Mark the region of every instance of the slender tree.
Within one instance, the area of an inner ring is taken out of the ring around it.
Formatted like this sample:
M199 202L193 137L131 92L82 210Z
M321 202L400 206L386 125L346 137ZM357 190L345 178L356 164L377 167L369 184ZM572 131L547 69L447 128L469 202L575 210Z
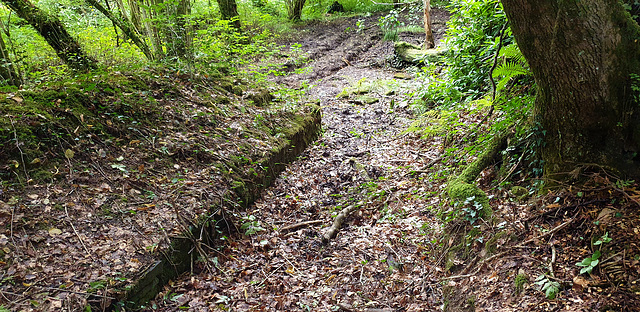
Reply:
M120 18L116 16L110 11L95 0L85 0L88 4L93 6L115 24L119 28L124 32L126 36L130 38L141 50L148 60L153 60L154 57L145 41L137 34L133 24L131 24L127 18Z
M12 61L8 52L4 39L0 35L0 80L9 85L18 86L22 83L21 77L16 69L15 63Z
M188 17L191 13L191 7L190 0L180 0L176 3L165 6L165 15L168 22L168 27L165 28L165 44L167 47L167 54L173 57L184 59L190 59L192 54L191 51L191 43L192 39L191 32L191 28L188 24Z
M435 43L433 34L432 30L430 12L430 0L423 0L424 8L424 23L425 35L426 33L425 39L424 48L428 48L427 49L435 47Z
M545 163L545 176L553 178L567 177L564 173L573 172L581 166L594 164L606 169L614 170L623 175L639 177L640 127L640 41L640 29L619 0L587 0L575 1L553 0L501 0L517 43L528 62L534 75L537 87L535 110L536 121L541 125L544 142L541 155Z
M68 32L60 20L56 17L48 14L35 6L27 0L3 0L1 1L17 14L21 18L27 21L48 43L55 51L58 56L71 68L82 70L91 69L96 67L96 61L87 56L81 48L78 42Z

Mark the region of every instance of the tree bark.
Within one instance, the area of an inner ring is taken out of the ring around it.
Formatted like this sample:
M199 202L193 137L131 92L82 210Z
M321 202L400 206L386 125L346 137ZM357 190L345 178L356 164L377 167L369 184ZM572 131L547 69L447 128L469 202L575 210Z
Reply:
M423 0L424 4L424 23L425 35L426 33L424 48L427 49L433 48L435 47L435 43L431 25L430 8L430 0Z
M240 24L239 15L237 9L237 4L235 0L217 0L219 7L222 19L232 21L232 25L237 29L240 29L241 25Z
M590 0L572 1L550 0L502 0L503 7L511 24L511 28L517 43L530 66L538 89L534 113L536 122L541 126L544 144L541 151L546 178L561 178L567 173L583 165L594 164L629 177L640 177L638 152L640 152L640 124L639 119L640 77L635 74L640 72L640 46L637 39L640 35L638 24L632 20L618 0Z
M153 55L145 41L140 38L133 27L127 19L119 18L115 16L108 10L97 1L95 0L84 0L89 4L95 7L99 11L103 14L124 32L141 50L147 59L153 60Z
M172 55L181 59L191 59L191 34L190 27L187 22L188 15L191 13L191 9L190 0L180 0L177 4L173 5L173 11L170 17L172 27L168 33L166 45L167 45L167 54Z
M50 15L36 7L27 0L2 0L2 2L10 8L21 18L25 20L38 31L38 32L48 43L55 51L58 56L70 67L75 69L82 70L92 69L96 67L96 61L91 58L84 53L79 44L68 32L60 20L56 17Z
M307 0L288 0L286 1L288 12L288 16L290 20L295 21L300 21L301 19L302 10L306 1Z

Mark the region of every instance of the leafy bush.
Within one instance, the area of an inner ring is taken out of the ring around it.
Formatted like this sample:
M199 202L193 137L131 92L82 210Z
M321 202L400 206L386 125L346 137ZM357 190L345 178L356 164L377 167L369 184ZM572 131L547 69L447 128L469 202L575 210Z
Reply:
M422 101L417 105L429 105L433 103L450 107L461 102L468 102L481 97L489 88L489 73L493 59L499 44L501 31L506 22L506 17L498 0L453 0L448 7L452 12L444 42L449 51L444 57L445 68L442 75L426 73L428 81L427 87L421 91L418 97ZM505 38L502 45L507 46L513 42L510 30L506 29Z

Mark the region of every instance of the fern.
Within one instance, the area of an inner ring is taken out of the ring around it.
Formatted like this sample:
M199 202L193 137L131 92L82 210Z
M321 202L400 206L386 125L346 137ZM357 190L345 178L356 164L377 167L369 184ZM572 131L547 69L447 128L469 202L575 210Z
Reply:
M505 61L505 62L497 66L493 73L493 77L501 77L510 78L515 77L521 75L529 75L530 73L529 67L522 64L523 63L518 63L514 61Z
M523 55L516 44L511 44L502 48L499 56L504 58L506 59L510 59L516 62L521 63L526 63L526 61Z
M500 79L496 87L499 92L503 91L511 79L520 76L527 76L531 75L530 69L526 60L516 44L511 44L500 50L500 57L504 60L494 70L492 74L494 78L500 78Z

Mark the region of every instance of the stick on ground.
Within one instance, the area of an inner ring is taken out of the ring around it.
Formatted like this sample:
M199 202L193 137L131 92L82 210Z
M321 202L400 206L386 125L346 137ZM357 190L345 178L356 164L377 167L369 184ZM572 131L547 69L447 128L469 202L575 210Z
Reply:
M322 236L322 242L325 246L332 239L336 236L345 219L354 211L356 210L357 206L355 205L350 205L342 210L335 218L333 224L329 230Z

